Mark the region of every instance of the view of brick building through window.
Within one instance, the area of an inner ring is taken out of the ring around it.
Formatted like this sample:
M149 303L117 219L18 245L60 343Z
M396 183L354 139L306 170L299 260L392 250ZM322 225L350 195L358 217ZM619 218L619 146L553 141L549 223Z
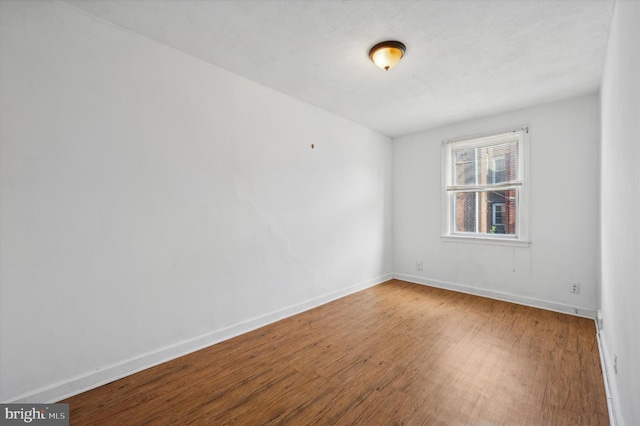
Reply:
M518 179L518 140L495 145L476 147L462 147L453 150L454 160L454 186L471 186L474 190L456 193L454 198L455 224L455 232L464 232L514 235L516 231L516 201L517 193L516 189L505 189L504 185ZM499 189L492 190L492 185L503 186Z

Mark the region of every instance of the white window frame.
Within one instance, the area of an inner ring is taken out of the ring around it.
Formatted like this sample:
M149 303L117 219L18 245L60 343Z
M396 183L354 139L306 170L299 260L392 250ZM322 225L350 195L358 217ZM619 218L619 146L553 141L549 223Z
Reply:
M487 133L468 136L442 141L442 240L447 241L529 247L530 243L528 228L529 210L529 178L528 171L530 127L526 125L514 128ZM512 138L517 136L519 149L518 156L518 173L517 182L510 182L506 184L490 184L474 186L464 186L468 190L504 190L507 185L511 189L516 186L516 230L514 235L467 232L455 232L455 209L454 202L455 194L463 188L454 185L454 179L455 167L452 153L454 148L465 147L479 147L495 144L507 137Z

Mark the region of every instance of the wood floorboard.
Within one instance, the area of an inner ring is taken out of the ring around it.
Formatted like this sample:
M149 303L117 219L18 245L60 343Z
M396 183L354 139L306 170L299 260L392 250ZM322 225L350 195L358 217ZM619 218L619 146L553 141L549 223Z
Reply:
M338 300L62 401L69 404L71 425L259 425L264 424L465 425L607 425L609 421L594 322L586 319L400 281L393 280Z

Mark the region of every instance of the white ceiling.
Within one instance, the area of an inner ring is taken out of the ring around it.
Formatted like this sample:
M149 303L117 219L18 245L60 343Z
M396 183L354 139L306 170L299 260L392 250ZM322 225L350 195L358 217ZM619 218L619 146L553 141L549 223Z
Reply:
M520 108L597 90L600 83L614 4L612 0L498 1L458 1L250 0L66 0L77 8L301 100L393 137L445 124ZM407 44L407 55L396 68L386 72L375 67L368 58L368 50L374 43L394 38Z

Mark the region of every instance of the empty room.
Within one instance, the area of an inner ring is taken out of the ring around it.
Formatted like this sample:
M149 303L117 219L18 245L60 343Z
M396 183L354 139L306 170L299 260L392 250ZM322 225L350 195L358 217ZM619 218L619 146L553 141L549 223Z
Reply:
M5 424L203 425L244 424L639 425L640 413L640 0L431 1L285 0L0 0L0 423Z

